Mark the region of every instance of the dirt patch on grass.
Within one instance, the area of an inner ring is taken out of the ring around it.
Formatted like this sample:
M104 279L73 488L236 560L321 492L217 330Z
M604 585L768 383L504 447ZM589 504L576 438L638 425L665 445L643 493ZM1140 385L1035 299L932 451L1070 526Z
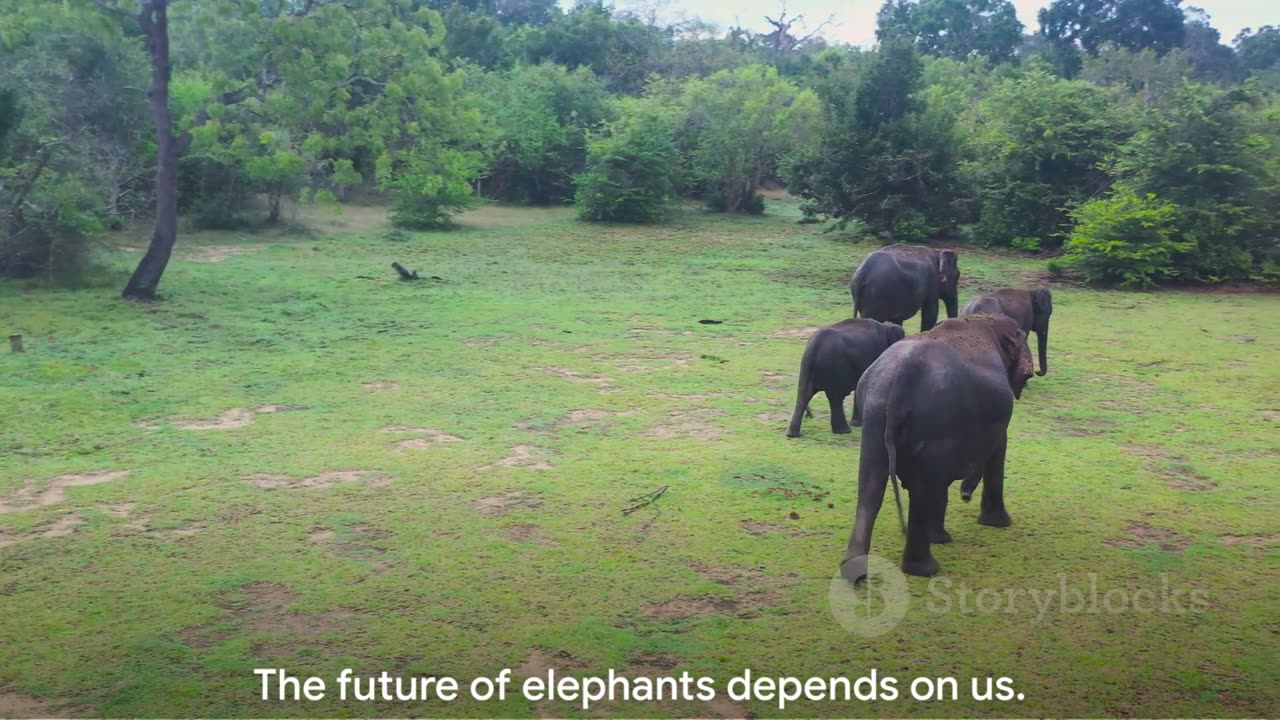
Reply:
M1163 478L1170 487L1175 489L1196 492L1205 492L1215 489L1218 485L1215 481L1195 469L1187 457L1173 453L1161 447L1146 445L1128 445L1123 448L1130 454L1137 455L1143 459L1146 470Z
M782 328L768 333L768 337L776 338L808 339L821 328L817 326L803 326L799 327Z
M1222 542L1228 545L1244 545L1256 548L1262 548L1280 542L1280 536L1274 535L1224 535L1219 537Z
M1170 530L1153 527L1144 523L1132 522L1124 528L1129 537L1112 538L1104 541L1105 546L1116 548L1140 548L1155 545L1168 552L1180 552L1191 543L1191 539L1185 536Z
M760 608L778 604L779 594L771 592L754 592L739 597L729 598L679 596L663 602L646 604L641 610L641 614L648 619L677 621L694 619L714 614L731 615L741 618L748 618L758 616Z
M743 520L738 523L748 534L755 536L760 536L773 533L783 532L787 532L789 528L768 522Z
M515 542L534 544L544 547L558 547L559 544L547 537L541 526L531 523L521 523L507 527L508 538Z
M665 653L656 653L642 652L631 656L624 667L619 671L620 675L634 678L641 677L654 678L670 676L683 662L679 657Z
M667 413L666 423L641 432L641 436L667 439L680 438L711 440L723 436L727 432L723 427L709 423L710 419L723 413L721 411L709 408L698 408L688 411L674 411Z
M382 558L388 550L373 543L392 536L390 532L376 528L365 523L361 523L340 528L336 530L325 527L315 527L308 532L307 539L310 544L323 548L338 556L366 563L372 566L376 575L389 569L392 565Z
M696 357L691 353L678 352L652 355L612 356L603 355L592 358L600 362L613 363L616 369L625 372L648 372L687 368Z
M236 596L221 599L214 604L229 613L230 619L239 631L257 634L279 636L284 640L254 644L253 653L256 657L276 656L292 654L302 647L328 644L318 641L331 632L347 629L357 614L348 610L336 610L318 613L293 611L289 609L300 596L287 586L275 582L257 581L242 586ZM225 622L183 629L178 634L185 644L194 647L209 647L235 634L236 630L227 627Z
M513 447L511 455L492 464L479 467L477 471L486 471L497 467L520 468L538 470L551 470L553 466L549 459L550 451L528 445L518 445Z
M771 389L778 390L793 388L797 378L793 374L771 371L762 374L760 381L762 385Z
M523 491L513 491L504 494L482 498L473 502L474 507L483 514L491 516L503 515L519 508L536 509L543 507L543 502L538 498L527 494Z
M383 433L418 435L418 436L397 441L392 445L399 449L427 449L439 444L462 441L462 438L433 429L402 426L393 426L381 429Z
M85 521L76 513L70 513L27 533L0 533L0 547L41 538L50 539L66 537L74 533L77 527L83 525Z
M692 567L700 576L711 582L728 587L741 585L754 586L763 575L758 568L747 568L715 566L697 564Z
M242 479L257 487L268 490L281 489L296 489L305 488L318 489L329 488L342 483L358 481L377 487L384 486L392 481L391 477L374 471L357 470L331 471L301 479L296 479L289 475L273 474L253 474Z
M689 330L673 330L655 327L642 326L629 328L627 332L636 335L642 335L647 334L669 336L673 335L686 336L693 335L695 331Z
M402 387L397 383L389 381L378 380L364 383L361 386L365 389L371 392L375 392L393 390L397 390Z
M746 720L754 717L741 705L726 697L718 696L704 704L713 717L731 720Z
M197 431L210 430L232 430L246 427L254 422L259 414L270 414L304 409L298 406L268 404L253 409L235 408L223 412L213 419L175 419L171 421L174 426L180 429Z
M37 490L34 484L29 482L13 494L0 500L0 514L14 513L54 505L66 499L66 488L90 486L116 481L126 477L133 471L121 470L66 474L56 477L43 490Z
M549 367L543 369L547 372L558 377L575 382L592 384L603 387L610 385L609 379L602 376L585 374L571 369L560 367Z
M208 263L214 263L221 262L236 256L256 253L265 246L237 245L210 245L204 246L189 247L181 252L181 258L189 262Z
M58 715L52 714L47 704L36 699L10 692L0 692L0 717L5 718L37 717L44 718L61 717Z

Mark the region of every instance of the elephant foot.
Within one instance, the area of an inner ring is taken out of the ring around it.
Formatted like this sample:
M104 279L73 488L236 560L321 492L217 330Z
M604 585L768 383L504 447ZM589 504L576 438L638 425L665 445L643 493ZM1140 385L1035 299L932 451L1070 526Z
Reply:
M1010 516L1005 510L993 511L983 510L978 517L978 523L982 525L993 527L1009 527L1012 523Z
M929 531L929 540L931 544L946 544L952 542L952 537L950 533L944 529L934 529Z
M791 438L796 438L800 436L800 431L793 431L789 430L786 434L786 437Z
M852 431L849 425L846 425L838 427L833 427L831 431L835 434L850 434Z
M931 577L937 574L940 568L939 563L930 555L929 557L917 560L904 558L902 565L903 572L909 575L924 577Z
M847 558L843 561L840 567L841 575L850 583L855 585L866 579L868 572L868 559L866 555L858 557Z
M855 418L851 423L851 427L858 427L858 428L862 427L862 422L860 418Z

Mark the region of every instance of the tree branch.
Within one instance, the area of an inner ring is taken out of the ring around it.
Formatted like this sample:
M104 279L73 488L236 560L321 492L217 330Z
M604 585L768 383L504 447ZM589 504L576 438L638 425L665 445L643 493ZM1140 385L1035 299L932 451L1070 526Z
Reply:
M252 84L219 94L210 105L203 108L196 114L192 127L177 136L177 154L182 155L190 145L192 138L190 130L205 125L211 117L210 108L214 104L225 106L235 105L248 99L254 90L264 90L272 86L279 80L278 76L265 74Z

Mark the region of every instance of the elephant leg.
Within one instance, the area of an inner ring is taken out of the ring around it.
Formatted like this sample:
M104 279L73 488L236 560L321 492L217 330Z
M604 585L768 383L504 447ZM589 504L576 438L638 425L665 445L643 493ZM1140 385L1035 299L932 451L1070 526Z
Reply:
M805 417L808 419L812 419L814 416L812 411L810 407L806 403L805 410Z
M936 512L935 522L930 527L929 539L932 544L944 544L952 542L951 534L945 530L945 516L947 507L949 500L948 493L944 491L940 494L940 498Z
M1008 527L1011 523L1011 519L1005 508L1003 496L1004 467L1007 445L1007 436L987 461L982 474L983 491L981 501L981 508L978 520L980 524L995 527Z
M851 433L851 429L846 418L844 408L844 397L836 391L828 390L825 393L829 403L831 415L830 419L831 423L832 432L836 434L846 434Z
M911 492L909 502L907 536L902 565L902 569L906 574L927 577L935 575L940 567L930 551L930 537L933 526L939 521L938 500L934 495L937 491L928 483L921 483L916 491Z
M841 574L852 584L866 577L868 569L867 556L870 552L872 533L878 512L883 502L888 478L888 455L882 439L883 431L876 435L864 433L863 437L872 439L863 441L860 452L857 503L854 522L841 566Z
M853 401L852 418L851 423L852 427L862 427L862 418L857 396L855 391L853 394Z
M961 488L961 497L964 502L968 503L971 499L973 493L982 479L982 470L980 468L971 475L963 480Z

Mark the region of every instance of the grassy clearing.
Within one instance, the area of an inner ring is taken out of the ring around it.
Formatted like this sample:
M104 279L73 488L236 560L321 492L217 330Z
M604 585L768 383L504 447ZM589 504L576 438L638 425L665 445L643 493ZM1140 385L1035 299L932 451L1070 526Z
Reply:
M1024 702L794 704L786 715L1261 716L1275 711L1276 519L1277 297L1251 294L1127 293L1056 288L1049 376L1033 379L1014 416L1006 498L1015 526L1001 531L976 525L976 507L954 503L948 521L956 542L935 550L948 578L973 590L1075 587L1128 588L1206 590L1210 605L1204 613L1059 613L931 612L928 580L909 579L913 607L895 631L872 640L845 633L827 611L828 588L848 533L855 494L856 436L831 436L820 401L799 440L783 437L807 329L848 315L847 275L869 248L818 235L787 206L765 218L721 218L690 212L659 228L587 226L564 210L479 209L456 231L389 238L369 211L313 236L189 235L165 279L166 302L146 307L115 300L116 286L63 293L0 285L0 327L25 333L28 353L0 355L0 501L14 511L0 513L0 694L15 712L72 711L117 716L498 714L508 716L778 714L770 703L599 705L588 714L562 703L348 704L260 703L252 667L271 666L332 678L340 668L474 678L506 667L599 675L612 668L636 674L783 675L1012 676ZM962 250L962 303L978 291L1037 278L1041 263ZM890 503L881 515L875 550L896 561L902 541ZM667 484L672 488L653 508L622 516L629 499ZM441 280L394 281L392 259ZM123 274L137 254L124 249L111 262Z

